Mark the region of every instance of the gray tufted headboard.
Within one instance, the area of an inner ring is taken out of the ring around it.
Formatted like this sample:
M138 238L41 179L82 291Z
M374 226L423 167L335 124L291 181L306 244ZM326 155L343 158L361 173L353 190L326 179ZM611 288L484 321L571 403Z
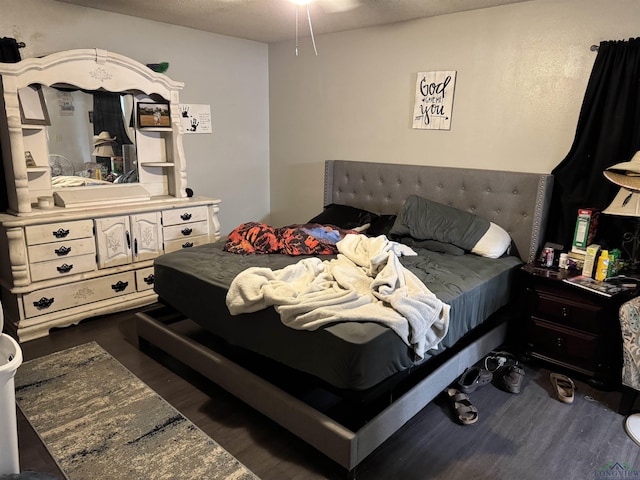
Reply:
M534 261L544 239L544 233L550 201L553 179L553 175L462 168L363 162L338 160L328 160L325 164L325 179L324 206L332 203L349 205L380 214L397 214L408 196L414 194L473 213L499 225L509 232L523 261Z

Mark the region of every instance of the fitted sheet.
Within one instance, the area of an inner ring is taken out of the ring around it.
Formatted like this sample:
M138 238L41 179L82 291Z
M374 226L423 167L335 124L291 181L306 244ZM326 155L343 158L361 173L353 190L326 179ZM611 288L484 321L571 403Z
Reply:
M312 331L300 331L284 326L273 308L250 314L230 316L225 304L227 289L234 277L243 270L253 266L279 269L306 257L279 255L238 255L222 251L224 241L164 254L154 261L155 290L163 301L231 345L243 348L315 377L338 389L362 391L373 387L388 378L427 360L452 346L511 300L513 270L522 263L516 256L490 259L471 254L458 256L417 249L418 257L401 257L401 263L419 277L436 296L451 306L449 331L437 349L430 350L423 360L416 362L411 349L391 330L374 322L359 322L337 323ZM328 260L334 256L320 256Z

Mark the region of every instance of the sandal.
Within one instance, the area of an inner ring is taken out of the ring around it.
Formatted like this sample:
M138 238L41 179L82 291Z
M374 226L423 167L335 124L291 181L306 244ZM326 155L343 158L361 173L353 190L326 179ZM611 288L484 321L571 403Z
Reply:
M575 385L573 381L568 377L564 375L555 373L550 373L550 379L553 386L556 394L559 400L563 402L568 404L573 403L574 399L574 395Z
M500 383L501 387L508 392L516 394L520 392L521 388L524 378L525 373L523 369L517 365L510 365L512 366L505 367L505 371L502 375Z
M478 410L471 402L467 394L461 392L454 388L449 388L446 392L450 402L459 422L464 425L468 425L476 423L478 419Z
M470 393L474 391L479 387L483 386L491 382L494 374L486 369L474 366L475 367L470 367L462 374L457 383L460 391L464 393Z

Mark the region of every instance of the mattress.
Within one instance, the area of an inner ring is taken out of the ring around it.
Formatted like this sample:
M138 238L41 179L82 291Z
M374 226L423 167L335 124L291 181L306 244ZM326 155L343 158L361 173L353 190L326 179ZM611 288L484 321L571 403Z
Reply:
M294 330L282 324L277 313L272 307L256 313L230 316L225 304L226 291L234 277L243 270L253 266L270 268L276 270L301 260L305 256L267 255L240 255L224 252L223 241L161 255L154 261L155 291L163 301L231 345L242 348L318 378L337 389L363 391L374 387L384 380L419 364L449 348L510 301L513 270L522 263L519 258L508 256L497 259L490 259L470 254L458 256L417 249L418 257L401 257L401 263L419 277L436 296L451 306L449 331L437 349L430 350L423 360L416 361L412 350L391 330L374 322L348 322L332 324L313 331Z

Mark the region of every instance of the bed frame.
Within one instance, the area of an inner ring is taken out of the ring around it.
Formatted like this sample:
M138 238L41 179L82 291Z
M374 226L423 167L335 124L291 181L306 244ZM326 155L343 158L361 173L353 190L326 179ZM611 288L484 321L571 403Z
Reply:
M466 342L425 374L401 395L360 428L352 430L214 350L172 327L173 322L184 319L179 314L163 316L167 309L159 308L136 314L140 347L152 346L170 354L276 422L348 470L348 476L354 479L356 466L430 402L465 370L506 340L507 321L497 321L491 329L471 341ZM526 262L533 261L541 247L550 199L553 179L552 175L486 170L334 160L325 162L324 204L347 204L381 214L396 214L408 195L415 194L474 213L503 227L510 233L521 258Z

